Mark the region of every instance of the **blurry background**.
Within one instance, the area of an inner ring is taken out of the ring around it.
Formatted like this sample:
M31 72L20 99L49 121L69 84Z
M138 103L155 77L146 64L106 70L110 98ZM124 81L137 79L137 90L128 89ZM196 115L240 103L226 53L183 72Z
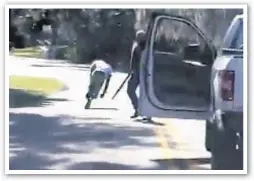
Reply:
M42 58L53 59L59 59L73 62L74 63L90 63L93 58L108 58L111 62L114 68L123 70L128 67L131 46L135 34L135 30L142 28L146 29L150 14L154 11L160 11L187 17L195 22L212 41L217 47L220 44L227 28L235 15L242 13L242 9L166 9L160 10L156 9L46 9L10 9L9 13L10 17L10 38L11 46L15 46L15 48L35 47L39 47L41 53L37 55ZM175 36L180 37L181 35L179 31L175 31ZM189 33L186 31L185 36Z

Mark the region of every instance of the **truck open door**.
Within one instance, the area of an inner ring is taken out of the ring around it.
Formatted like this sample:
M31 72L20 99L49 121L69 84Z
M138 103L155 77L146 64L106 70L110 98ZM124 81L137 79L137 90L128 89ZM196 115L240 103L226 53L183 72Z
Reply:
M198 119L207 119L211 112L212 104L211 96L212 94L210 86L211 80L211 72L212 64L215 58L216 54L215 48L209 41L202 31L191 21L185 18L166 14L154 13L151 17L147 31L147 37L145 49L141 58L139 111L141 115L155 117Z

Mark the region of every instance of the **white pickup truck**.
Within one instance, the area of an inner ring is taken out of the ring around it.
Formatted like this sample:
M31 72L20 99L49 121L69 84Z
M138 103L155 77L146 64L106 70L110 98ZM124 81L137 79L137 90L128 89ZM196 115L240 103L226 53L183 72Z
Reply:
M236 15L228 29L221 48L217 51L211 42L199 28L192 21L182 17L159 13L153 13L148 26L146 46L141 58L139 112L145 116L171 118L206 120L206 149L211 152L212 156L211 160L212 168L222 170L243 169L243 15ZM173 39L172 43L168 41Z

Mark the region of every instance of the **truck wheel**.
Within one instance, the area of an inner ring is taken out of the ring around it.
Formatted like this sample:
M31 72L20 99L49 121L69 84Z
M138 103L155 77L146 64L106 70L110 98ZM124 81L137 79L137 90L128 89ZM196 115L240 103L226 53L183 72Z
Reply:
M229 150L228 151L230 152L218 152L212 153L212 157L211 164L212 170L243 170L243 151Z
M243 152L239 150L236 149L236 145L237 139L236 132L230 129L225 125L226 121L224 121L222 125L219 126L213 125L213 145L211 150L212 156L211 164L212 166L212 170L242 170L243 168Z

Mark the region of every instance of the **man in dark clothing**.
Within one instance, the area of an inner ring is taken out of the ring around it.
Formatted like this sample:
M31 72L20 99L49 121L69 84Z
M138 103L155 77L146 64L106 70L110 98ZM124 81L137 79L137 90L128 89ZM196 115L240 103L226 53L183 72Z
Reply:
M138 99L136 94L136 90L139 84L139 80L140 80L139 76L140 62L141 55L145 45L145 35L146 35L145 31L141 30L139 30L136 34L136 38L133 44L131 53L130 66L130 73L131 75L129 81L128 79L127 93L130 99L134 109L135 110L133 116L132 114L131 118L135 118L139 116L138 109ZM150 120L150 118L146 118L149 120Z

